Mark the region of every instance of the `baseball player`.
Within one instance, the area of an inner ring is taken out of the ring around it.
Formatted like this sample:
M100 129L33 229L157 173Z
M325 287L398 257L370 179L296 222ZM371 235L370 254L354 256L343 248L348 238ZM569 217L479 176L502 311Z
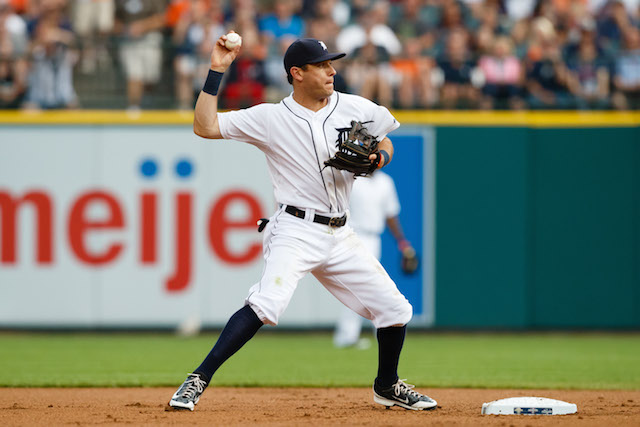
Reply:
M409 275L417 270L417 259L415 259L415 251L410 243L405 237L398 216L400 212L400 205L394 181L390 176L379 169L369 176L356 179L353 185L350 198L350 214L348 223L354 230L364 245L377 259L381 259L381 235L387 225L396 242L402 255L402 270ZM363 317L347 307L343 306L333 337L334 345L339 348L354 346L361 348L368 348L368 340L360 340Z
M400 126L387 109L361 97L335 92L333 85L335 71L331 61L344 57L345 53L330 53L323 42L315 39L297 39L286 51L284 61L287 78L294 88L290 95L277 104L266 103L240 110L217 113L217 92L224 72L239 54L239 45L230 50L225 47L226 36L221 36L211 53L211 69L195 107L194 132L201 137L246 142L259 148L265 155L279 209L263 224L263 276L250 288L243 307L231 316L211 351L178 389L169 402L171 408L193 410L217 369L255 335L264 324L275 325L286 308L301 278L310 271L328 291L349 308L372 321L377 330L379 349L379 365L373 388L374 401L388 407L396 405L410 410L421 410L435 408L437 403L398 378L397 368L408 322L412 316L412 308L377 260L363 245L347 222L349 196L355 173L329 166L325 162L337 156L338 144L347 129L358 123L367 123L368 130L379 137L378 151L365 158L372 170L386 165L393 157L393 146L386 134Z

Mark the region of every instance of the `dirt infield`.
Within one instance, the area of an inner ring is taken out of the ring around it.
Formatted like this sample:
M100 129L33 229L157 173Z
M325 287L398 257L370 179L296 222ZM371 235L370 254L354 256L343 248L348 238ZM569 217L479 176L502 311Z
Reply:
M21 425L99 424L162 425L191 424L214 425L352 425L399 426L427 424L431 425L550 426L623 426L640 425L640 391L598 391L427 389L420 390L438 400L440 407L431 411L408 411L395 407L389 410L373 403L370 389L266 388L213 388L207 390L195 411L167 411L166 403L175 389L163 388L88 388L84 389L0 388L0 425L8 426ZM516 396L538 396L564 400L578 405L578 414L564 416L480 415L482 402Z

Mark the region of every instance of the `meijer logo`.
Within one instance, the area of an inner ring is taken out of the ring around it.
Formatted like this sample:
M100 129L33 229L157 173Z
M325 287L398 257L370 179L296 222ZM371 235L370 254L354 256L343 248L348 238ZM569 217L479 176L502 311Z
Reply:
M67 239L70 252L79 262L96 267L105 266L115 262L128 244L136 244L115 237L99 250L90 248L86 242L88 234L98 231L120 232L128 227L138 228L138 245L135 249L138 261L142 265L158 264L159 243L158 219L159 215L159 199L166 195L147 190L140 192L129 219L123 212L123 204L116 190L88 188L78 193L68 207L57 207L50 191L46 189L30 189L18 195L0 187L0 265L9 266L18 264L16 249L19 240L18 229L19 212L28 205L34 210L35 244L35 261L37 265L49 265L55 262L54 243L58 238ZM174 235L172 272L163 282L165 289L170 292L185 291L189 287L194 259L193 246L194 235L204 234L210 249L216 257L228 264L241 265L251 262L262 253L260 238L249 244L244 250L232 252L229 247L229 234L233 231L254 229L257 219L264 216L258 198L244 189L229 189L212 201L206 215L206 234L194 229L192 217L195 202L193 192L181 190L171 194L174 213L173 231ZM140 172L145 179L153 179L158 173L157 161L145 158L140 164ZM175 164L175 173L180 179L188 179L193 173L194 167L188 159L182 159ZM53 224L55 214L66 215L64 236L56 236ZM242 220L231 218L229 214L231 207L241 204L249 214ZM89 211L98 205L104 213L100 219L90 218Z

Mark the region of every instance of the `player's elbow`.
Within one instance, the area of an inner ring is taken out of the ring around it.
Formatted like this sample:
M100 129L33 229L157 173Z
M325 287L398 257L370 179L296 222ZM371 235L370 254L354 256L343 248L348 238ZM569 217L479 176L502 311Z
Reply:
M203 138L210 139L217 139L221 138L219 131L214 126L206 127L208 126L203 126L196 121L194 121L194 125L193 129L195 134Z
M198 123L194 123L194 128L193 126L194 133L198 136L205 138L209 138L209 133L205 132L207 131L196 124Z

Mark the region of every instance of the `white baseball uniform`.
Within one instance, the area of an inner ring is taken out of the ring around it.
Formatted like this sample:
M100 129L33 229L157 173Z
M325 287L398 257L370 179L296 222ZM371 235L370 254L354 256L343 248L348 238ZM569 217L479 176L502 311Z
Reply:
M224 139L248 142L264 152L272 181L276 201L280 207L272 216L264 231L263 250L265 264L261 280L251 287L246 301L264 323L275 325L287 306L299 281L309 271L339 300L354 311L373 322L376 328L407 324L413 314L411 306L381 265L360 240L349 225L334 227L312 221L315 215L338 218L348 214L350 193L354 180L352 173L325 166L324 161L335 155L339 129L350 128L352 120L364 122L371 133L381 139L400 125L387 109L359 96L334 92L325 107L316 112L299 105L291 95L276 104L261 104L247 109L218 113L220 132ZM288 205L305 211L304 220L285 211Z
M386 219L400 215L400 205L394 181L390 176L378 169L372 176L357 178L353 185L350 200L350 212L349 223L365 246L377 259L381 259L381 236L386 226ZM362 316L346 307L342 308L334 335L334 344L338 347L344 347L357 344L359 339L362 327Z

